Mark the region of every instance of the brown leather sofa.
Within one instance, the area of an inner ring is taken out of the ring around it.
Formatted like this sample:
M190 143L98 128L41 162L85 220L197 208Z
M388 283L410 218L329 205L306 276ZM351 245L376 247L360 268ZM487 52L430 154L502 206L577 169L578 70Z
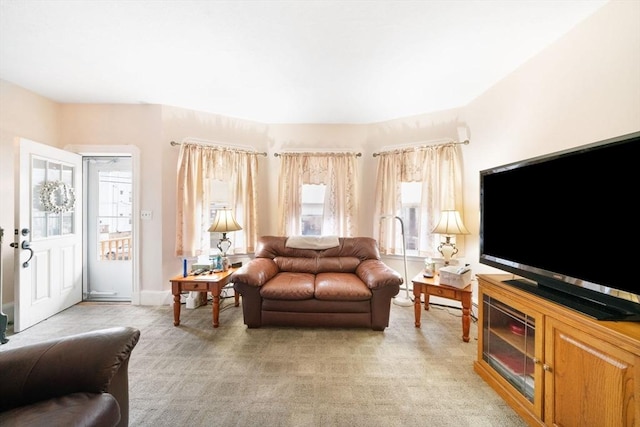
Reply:
M129 421L128 363L132 351L139 339L140 331L129 327L114 327L46 341L0 351L0 426L127 426Z
M233 273L231 280L234 284L234 288L242 297L244 323L250 328L265 326L366 327L381 331L388 327L391 300L398 292L403 280L399 274L381 261L376 240L366 237L339 238L338 246L320 250L286 247L287 236L262 236L258 241L255 258Z

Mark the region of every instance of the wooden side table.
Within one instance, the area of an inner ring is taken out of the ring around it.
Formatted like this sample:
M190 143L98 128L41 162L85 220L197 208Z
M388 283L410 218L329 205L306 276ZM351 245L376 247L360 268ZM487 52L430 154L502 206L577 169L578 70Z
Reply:
M469 342L471 302L472 291L471 284L462 289L451 286L443 285L439 284L439 275L436 275L432 278L425 278L421 272L412 279L413 287L414 301L415 327L420 327L421 309L421 293L424 293L424 301L425 310L429 310L429 297L432 295L461 302L462 306L462 327L463 333L462 337L464 342Z
M186 291L207 292L211 292L213 301L212 303L213 309L213 327L217 328L219 325L220 295L223 288L230 283L230 278L235 269L230 269L224 272L217 272L212 274L206 273L196 276L177 276L170 280L172 287L172 292L174 299L173 309L174 315L174 326L179 326L180 322L180 313L181 309L180 298L181 293ZM235 292L235 307L239 306L239 294Z

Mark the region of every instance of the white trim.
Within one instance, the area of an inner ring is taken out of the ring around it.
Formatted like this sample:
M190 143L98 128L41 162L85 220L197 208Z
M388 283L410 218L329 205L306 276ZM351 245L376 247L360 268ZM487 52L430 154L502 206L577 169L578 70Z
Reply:
M119 155L126 156L131 156L132 161L133 183L132 219L133 231L133 241L137 243L133 245L132 301L132 305L141 305L140 288L140 185L140 150L137 146L131 145L67 145L63 149L85 156L93 156L106 155L115 156Z
M149 306L161 306L166 305L173 306L173 296L171 291L167 290L165 291L142 291L140 294L140 305Z

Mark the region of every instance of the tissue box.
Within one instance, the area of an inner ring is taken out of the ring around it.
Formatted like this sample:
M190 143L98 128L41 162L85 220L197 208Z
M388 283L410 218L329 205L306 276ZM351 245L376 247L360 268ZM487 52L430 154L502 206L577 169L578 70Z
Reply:
M439 268L439 272L440 278L439 283L443 285L452 286L458 288L465 288L471 281L472 274L471 269L467 267L451 266Z
M199 263L195 263L193 264L192 265L192 271L194 271L200 269L204 269L205 271L209 271L211 266L211 264Z

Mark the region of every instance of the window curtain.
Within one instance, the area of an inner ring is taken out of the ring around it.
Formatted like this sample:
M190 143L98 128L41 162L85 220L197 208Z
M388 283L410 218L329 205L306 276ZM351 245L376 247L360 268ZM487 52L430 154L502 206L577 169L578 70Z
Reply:
M358 210L357 187L357 168L356 153L282 153L279 180L279 219L278 230L281 235L301 235L302 186L306 184L322 184L326 185L325 194L322 231L324 235L336 235L344 237L349 237L357 235L357 214Z
M392 218L382 219L383 215L402 216L401 186L402 182L422 182L421 187L418 252L418 256L436 256L440 236L431 233L439 218L441 210L456 209L462 214L462 154L459 144L446 144L383 152L378 154L375 200L374 235L377 236L381 254L403 254L402 237L399 221Z
M242 226L243 230L233 233L231 253L247 253L254 252L257 239L257 204L256 182L258 169L257 153L223 147L198 144L182 143L178 160L177 175L176 256L197 256L210 253L210 236L206 231L210 225L210 181L215 180L231 182L230 206L238 223Z

